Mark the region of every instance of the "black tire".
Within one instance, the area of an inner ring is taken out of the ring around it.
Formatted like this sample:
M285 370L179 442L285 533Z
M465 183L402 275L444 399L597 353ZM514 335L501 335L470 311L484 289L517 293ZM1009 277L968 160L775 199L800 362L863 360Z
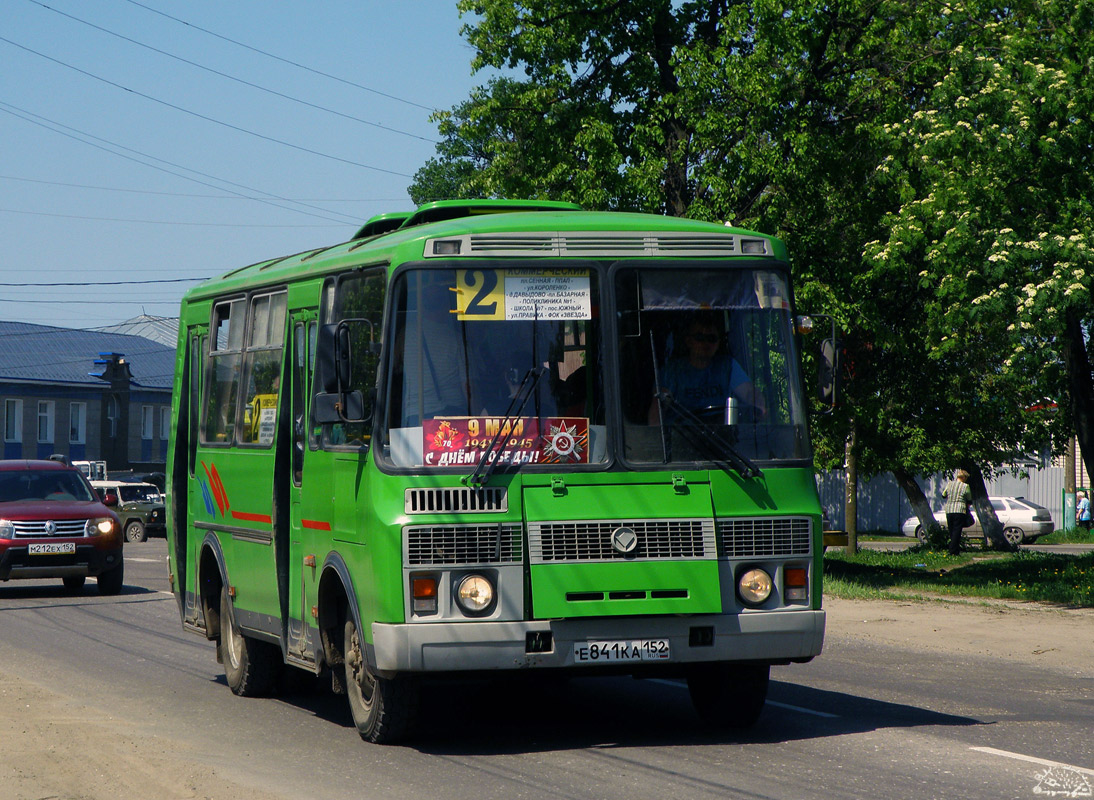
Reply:
M63 584L66 590L72 592L78 592L84 587L86 580L86 576L80 575L76 575L74 576L65 576L62 578Z
M127 522L124 531L125 540L128 542L140 543L146 541L147 535L144 524L139 520L134 519Z
M417 714L419 695L417 683L407 677L384 678L377 676L369 669L355 623L350 617L344 624L343 680L353 721L362 739L375 744L387 744L399 741L409 736L413 729Z
M1015 547L1020 546L1024 540L1024 531L1020 528L1012 526L1004 529L1003 533L1004 537L1008 543Z
M687 682L693 704L699 716L707 726L719 729L738 729L750 727L757 721L766 701L770 669L768 665L739 664L716 664L695 665L689 672Z
M124 560L111 570L101 573L97 578L97 583L99 594L105 596L109 596L118 595L121 591L124 584Z
M917 539L921 543L927 543L927 536L925 530L922 525L917 525L915 529L915 535Z
M234 694L244 697L269 696L277 684L282 662L280 650L274 645L245 636L233 623L227 590L222 589L220 603L220 648L227 684Z

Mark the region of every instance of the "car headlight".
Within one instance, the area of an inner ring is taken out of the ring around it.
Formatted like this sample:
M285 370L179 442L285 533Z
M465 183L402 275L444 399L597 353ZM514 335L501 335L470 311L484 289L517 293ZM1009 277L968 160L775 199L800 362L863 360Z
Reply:
M495 592L494 587L490 580L483 575L472 574L463 577L458 583L455 595L457 603L464 612L474 615L482 614L489 610L495 601Z
M738 578L737 588L739 597L746 605L757 606L762 604L770 597L773 587L773 581L771 577L765 570L758 568L751 568L744 571Z
M89 536L106 535L112 532L114 525L113 520L109 518L95 518L88 520L85 526L85 535Z
M14 525L10 520L0 519L0 538L7 539L14 538Z

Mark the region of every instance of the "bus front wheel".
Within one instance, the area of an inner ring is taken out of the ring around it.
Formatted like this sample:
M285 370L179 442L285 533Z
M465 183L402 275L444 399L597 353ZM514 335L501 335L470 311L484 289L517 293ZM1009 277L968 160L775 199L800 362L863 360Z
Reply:
M695 665L688 675L687 682L693 704L702 721L713 728L748 728L757 721L766 701L770 669L768 665L715 663Z
M226 680L233 693L245 697L264 696L271 693L276 683L281 662L280 650L273 645L244 636L232 622L227 591L222 588L220 602L220 645Z
M412 730L418 704L418 687L412 678L383 678L373 674L365 659L363 645L356 625L352 618L346 620L344 627L344 648L343 652L344 684L353 721L362 739L377 744L391 743L405 738Z

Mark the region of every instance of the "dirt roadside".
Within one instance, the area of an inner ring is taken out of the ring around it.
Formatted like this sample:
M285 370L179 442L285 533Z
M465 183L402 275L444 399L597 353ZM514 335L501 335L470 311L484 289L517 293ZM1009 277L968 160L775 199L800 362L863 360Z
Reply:
M8 675L0 688L0 741L6 742L0 765L0 800L114 800L121 797L191 800L195 798L255 800L276 798L280 796L238 781L237 777L210 766L205 756L176 741L148 734L140 720L116 718L78 698ZM1061 609L1029 604L998 602L983 603L894 601L856 601L827 598L827 647L837 646L840 639L888 643L951 656L979 655L1046 667L1088 677L1094 668L1094 609Z
M896 644L949 656L982 656L1002 659L1088 677L1094 672L1094 609L1051 606L1042 604L992 600L886 601L845 600L826 597L824 603L827 610L826 641L833 642L843 638Z

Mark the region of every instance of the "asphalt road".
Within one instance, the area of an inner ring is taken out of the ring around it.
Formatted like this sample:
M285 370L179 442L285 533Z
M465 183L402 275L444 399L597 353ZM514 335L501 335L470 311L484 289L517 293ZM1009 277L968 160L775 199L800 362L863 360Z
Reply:
M352 729L342 698L308 689L274 699L241 699L227 689L211 644L183 630L165 577L165 541L156 539L126 548L127 587L119 597L99 597L91 580L83 596L66 596L58 580L0 583L0 673L21 676L64 700L109 716L130 735L155 738L159 759L181 758L271 798L550 798L855 798L1023 798L1048 792L1053 779L1094 784L1094 651L1087 676L986 658L943 659L920 650L829 637L824 654L810 664L773 668L770 700L757 727L737 736L712 737L700 729L683 684L615 678L579 680L543 686L517 682L437 685L426 692L421 737L410 746L380 747L364 744ZM7 794L0 784L0 798L43 796ZM15 711L0 703L0 720Z

